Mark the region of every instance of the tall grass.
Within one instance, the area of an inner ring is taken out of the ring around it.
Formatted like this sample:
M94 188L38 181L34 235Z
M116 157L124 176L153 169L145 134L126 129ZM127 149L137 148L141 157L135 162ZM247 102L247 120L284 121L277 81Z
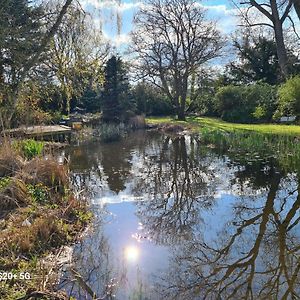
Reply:
M98 134L100 136L100 140L104 142L111 142L120 140L124 133L125 128L124 124L104 123L103 123L97 131L97 136Z
M287 171L293 171L300 170L300 142L298 138L286 135L275 135L258 133L235 131L228 132L223 130L215 129L206 129L201 130L200 139L204 144L213 144L218 150L227 151L244 155L245 159L251 159L257 157L272 157L276 158L281 166Z

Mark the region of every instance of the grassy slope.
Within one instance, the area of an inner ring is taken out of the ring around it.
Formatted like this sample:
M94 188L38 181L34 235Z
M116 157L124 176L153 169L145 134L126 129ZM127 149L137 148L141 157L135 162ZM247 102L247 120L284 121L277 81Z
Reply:
M167 123L180 124L188 126L191 126L194 130L198 130L202 128L213 129L218 129L228 131L250 131L260 133L272 134L287 135L296 135L300 134L300 126L296 125L269 124L245 124L231 123L223 121L219 119L214 118L198 117L188 117L186 122L182 121L178 121L170 117L151 117L147 118L147 122L151 124L158 123Z

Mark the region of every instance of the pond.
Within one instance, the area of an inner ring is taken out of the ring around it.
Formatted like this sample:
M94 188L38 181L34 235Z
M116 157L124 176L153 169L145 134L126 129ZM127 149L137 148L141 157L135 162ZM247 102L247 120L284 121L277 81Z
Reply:
M64 155L69 159L73 184L79 191L83 190L91 200L91 208L95 215L93 228L81 242L74 247L74 267L83 281L62 284L62 288L78 299L91 299L91 290L101 299L293 299L299 299L300 289L298 274L300 267L300 250L299 213L300 199L298 195L299 177L295 169L282 168L279 161L273 156L252 151L247 154L224 151L212 146L205 146L197 136L170 136L154 132L137 131L118 142L104 144L93 142L66 149Z

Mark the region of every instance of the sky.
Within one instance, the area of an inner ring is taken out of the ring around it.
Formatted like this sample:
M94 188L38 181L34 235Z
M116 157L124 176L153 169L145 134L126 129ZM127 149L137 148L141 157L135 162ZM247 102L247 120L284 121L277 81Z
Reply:
M82 6L93 15L93 18L96 26L102 28L103 36L109 40L119 53L127 46L130 40L129 34L133 27L132 21L134 15L142 3L137 0L119 0L121 3L116 0L80 0ZM226 36L233 32L236 27L237 21L236 17L234 15L235 9L230 0L204 0L199 2L207 9L207 17L217 20L218 27ZM120 16L120 20L122 24L120 33L117 26L116 15L117 11Z

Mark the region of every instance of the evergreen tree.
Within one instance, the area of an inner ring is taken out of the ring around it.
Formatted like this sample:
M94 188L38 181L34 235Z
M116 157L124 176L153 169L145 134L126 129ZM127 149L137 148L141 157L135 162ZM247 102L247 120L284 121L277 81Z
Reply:
M133 110L134 106L132 102L132 97L130 91L130 86L128 81L126 69L124 64L120 58L113 55L108 61L105 70L105 78L104 89L102 95L102 118L104 122L114 122L118 123L124 120L126 112Z
M36 52L38 48L40 40L42 36L42 25L41 20L43 13L40 7L29 6L29 0L1 0L0 15L0 112L3 119L9 123L9 119L15 108L14 105L18 97L17 92L19 84L20 85L22 74L24 67Z
M246 37L241 43L237 41L234 42L234 46L238 52L239 63L232 62L229 67L229 72L234 83L251 83L256 81L260 81L271 85L275 85L279 83L283 80L280 69L275 41L264 37L253 38L249 37ZM297 74L299 69L295 63L299 59L287 48L289 66L288 64L289 74Z

